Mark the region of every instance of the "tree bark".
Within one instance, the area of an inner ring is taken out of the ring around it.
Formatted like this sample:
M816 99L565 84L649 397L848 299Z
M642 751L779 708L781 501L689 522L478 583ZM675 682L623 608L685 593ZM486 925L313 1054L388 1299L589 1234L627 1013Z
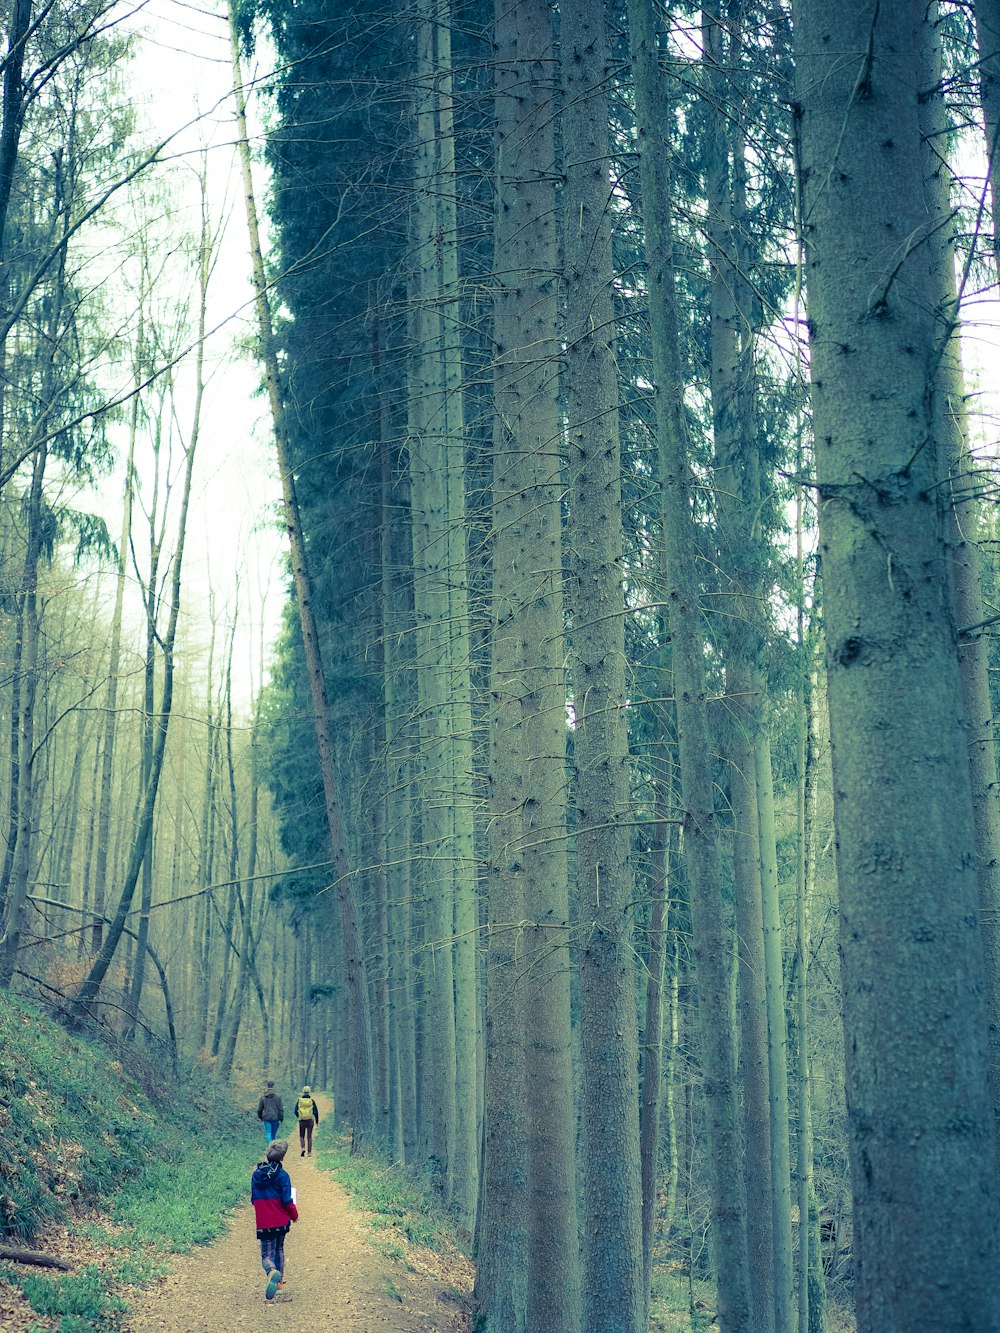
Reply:
M322 658L291 457L290 440L257 219L235 12L230 4L229 20L238 138L250 245L258 328L259 349L264 368L282 486L284 519L289 538L294 583L324 786L325 808L335 875L350 1006L354 1095L353 1113L354 1149L361 1150L374 1130L374 1091L372 1069L370 1003L363 944L352 883L352 872L342 823L338 769L333 741Z
M646 249L666 580L665 597L670 632L683 810L683 845L689 880L698 1003L699 1046L705 1103L712 1219L710 1239L718 1286L718 1319L723 1330L750 1330L752 1323L747 1262L742 1151L736 1102L734 1047L729 1022L728 943L725 930L704 665L704 639L695 553L698 543L693 516L683 385L679 361L673 249L672 196L669 172L671 111L666 95L648 6L641 0L630 0L629 10Z
M1000 266L1000 0L975 0L974 11L977 42L979 50L979 85L985 132L990 196L992 206L994 263Z
M965 726L947 573L945 469L937 443L938 364L950 335L952 273L933 237L948 221L924 194L920 101L930 28L922 4L838 6L821 0L802 0L794 7L813 392L839 883L858 1326L861 1333L892 1328L1000 1328L1000 1296L997 1292L997 1167L987 1061L983 951L968 756L955 742Z
M567 427L570 504L569 513L573 751L575 773L582 1105L584 1282L582 1328L590 1333L638 1333L647 1323L643 1278L635 955L632 926L635 879L631 858L630 773L626 720L624 567L618 384L614 345L611 153L608 98L611 76L604 0L564 0L561 6L562 134L565 159L564 211Z
M526 1333L537 1328L573 1330L579 1323L579 1303L568 979L568 896L565 854L565 686L563 656L559 414L557 396L557 263L553 115L555 49L549 8L538 0L497 1L495 16L496 211L495 215L493 561L489 800L489 872L484 1155L475 1304L483 1333Z

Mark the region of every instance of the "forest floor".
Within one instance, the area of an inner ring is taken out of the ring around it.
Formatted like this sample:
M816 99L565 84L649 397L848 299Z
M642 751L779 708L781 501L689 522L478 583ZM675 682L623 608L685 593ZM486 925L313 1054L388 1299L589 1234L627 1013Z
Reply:
M247 1158L245 1200L229 1213L225 1231L214 1241L183 1254L166 1252L161 1244L151 1245L122 1262L114 1241L121 1228L100 1211L76 1211L68 1225L47 1225L40 1240L47 1254L63 1261L75 1281L87 1287L80 1304L48 1305L36 1286L32 1305L18 1283L48 1284L33 1265L6 1263L0 1277L0 1329L5 1333L33 1333L70 1328L134 1333L272 1333L301 1328L336 1329L338 1333L469 1333L473 1262L449 1246L432 1250L412 1241L394 1224L357 1206L335 1178L320 1166L333 1121L328 1100L319 1096L320 1110L328 1113L314 1138L314 1157L300 1158L295 1125L285 1164L295 1187L300 1216L286 1240L287 1280L273 1302L267 1302L248 1182L254 1162ZM184 1209L183 1197L164 1198L158 1211ZM77 1310L64 1319L56 1310ZM264 1157L263 1133L258 1159ZM401 1203L399 1221L406 1221Z
M265 1280L250 1200L236 1211L227 1232L209 1247L170 1260L171 1273L137 1296L123 1326L127 1333L270 1333L285 1329L329 1328L348 1333L462 1333L471 1328L468 1311L473 1273L470 1260L411 1247L403 1257L381 1253L374 1245L362 1211L351 1209L347 1193L310 1157L300 1158L297 1137L290 1137L285 1165L295 1187L300 1218L292 1227L285 1244L287 1279L271 1304L264 1301ZM318 1129L313 1151L321 1151L323 1125ZM330 1109L319 1099L321 1111Z

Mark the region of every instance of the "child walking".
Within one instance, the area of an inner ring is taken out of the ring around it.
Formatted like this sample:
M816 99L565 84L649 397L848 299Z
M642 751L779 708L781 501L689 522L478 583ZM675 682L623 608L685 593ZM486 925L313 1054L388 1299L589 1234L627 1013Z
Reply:
M261 1262L268 1279L265 1291L265 1300L271 1302L282 1284L285 1270L284 1241L292 1222L299 1219L289 1175L281 1165L288 1148L287 1141L276 1139L267 1146L266 1161L260 1162L253 1171L251 1186L251 1198L254 1205L256 1222L256 1234L261 1246Z

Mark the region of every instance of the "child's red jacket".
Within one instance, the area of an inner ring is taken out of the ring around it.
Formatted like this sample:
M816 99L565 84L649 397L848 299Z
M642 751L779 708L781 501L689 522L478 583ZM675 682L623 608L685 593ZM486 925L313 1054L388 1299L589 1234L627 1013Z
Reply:
M291 1179L280 1163L264 1161L258 1164L253 1172L251 1186L251 1198L254 1205L257 1231L288 1230L292 1221L298 1220L298 1210L292 1198Z

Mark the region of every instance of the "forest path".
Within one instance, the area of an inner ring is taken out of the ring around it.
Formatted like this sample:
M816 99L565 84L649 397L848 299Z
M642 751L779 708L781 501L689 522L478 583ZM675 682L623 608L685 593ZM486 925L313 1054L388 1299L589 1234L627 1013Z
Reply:
M334 1330L341 1333L454 1333L469 1327L465 1311L443 1295L447 1282L430 1271L415 1271L377 1252L367 1243L363 1215L349 1209L347 1193L325 1172L317 1168L315 1154L322 1151L325 1116L314 1138L314 1157L300 1158L296 1122L291 1123L286 1167L296 1190L300 1219L292 1227L285 1244L287 1281L272 1303L264 1302L265 1279L249 1196L249 1162L247 1202L235 1211L226 1233L210 1246L171 1260L171 1273L140 1296L125 1326L128 1333L281 1333L285 1330ZM329 1100L318 1096L321 1115L331 1112Z

